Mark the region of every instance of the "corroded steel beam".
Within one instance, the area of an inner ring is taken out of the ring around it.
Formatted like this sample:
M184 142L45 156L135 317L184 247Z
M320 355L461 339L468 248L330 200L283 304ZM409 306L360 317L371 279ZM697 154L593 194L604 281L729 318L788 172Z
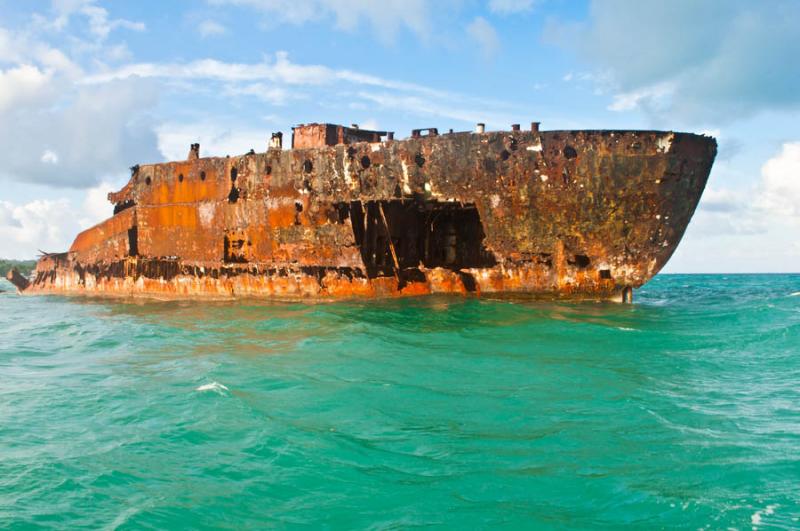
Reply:
M30 286L30 281L26 277L22 275L16 267L13 267L7 272L6 277L17 289L20 293L24 291Z

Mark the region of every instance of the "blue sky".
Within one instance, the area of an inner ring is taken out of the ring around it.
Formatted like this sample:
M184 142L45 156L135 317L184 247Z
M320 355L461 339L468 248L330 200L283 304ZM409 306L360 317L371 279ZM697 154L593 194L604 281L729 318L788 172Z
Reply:
M543 128L648 128L712 133L720 141L720 153L699 209L667 272L799 271L800 267L800 60L800 1L691 1L443 0L199 0L183 2L72 0L0 2L0 257L32 257L38 250L65 250L78 231L111 214L105 193L124 184L132 164L183 158L191 142L200 141L203 156L263 151L270 133L304 122L326 121L395 130L400 138L419 127L466 130L483 121L493 130L540 120Z

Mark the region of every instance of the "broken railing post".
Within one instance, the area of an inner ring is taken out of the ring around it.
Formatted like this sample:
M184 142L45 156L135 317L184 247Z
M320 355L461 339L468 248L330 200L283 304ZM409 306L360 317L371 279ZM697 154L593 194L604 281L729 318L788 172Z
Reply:
M198 143L194 143L190 145L190 148L189 153L187 159L187 160L191 161L200 159L199 158L199 154L200 144Z
M271 150L282 150L282 139L283 135L282 132L276 132L272 134L268 148Z

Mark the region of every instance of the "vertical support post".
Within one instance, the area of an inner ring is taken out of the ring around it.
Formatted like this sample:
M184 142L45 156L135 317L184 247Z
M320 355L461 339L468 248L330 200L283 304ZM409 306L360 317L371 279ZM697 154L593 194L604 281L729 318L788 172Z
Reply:
M628 286L624 287L626 288L623 288L622 295L622 303L627 304L632 304L633 300L633 291L632 287Z
M399 263L394 245L392 239L390 230L382 205L379 200L378 206L381 217L387 234L388 243L393 260L395 268L395 276L399 284Z

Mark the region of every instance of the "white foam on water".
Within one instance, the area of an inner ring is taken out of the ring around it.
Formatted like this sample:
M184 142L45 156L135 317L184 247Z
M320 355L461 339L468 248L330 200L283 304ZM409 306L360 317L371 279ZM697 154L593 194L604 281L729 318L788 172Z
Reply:
M774 504L772 505L768 505L765 509L756 511L751 517L751 524L756 525L760 525L762 522L762 515L773 515L775 510L778 506L778 504Z
M210 383L201 385L194 390L201 392L207 391L211 391L215 392L219 394L223 394L229 390L226 386L215 381Z
M791 297L800 296L800 291L796 292L794 292L789 295Z
M615 327L619 330L626 331L638 331L638 330L634 328L624 327Z

